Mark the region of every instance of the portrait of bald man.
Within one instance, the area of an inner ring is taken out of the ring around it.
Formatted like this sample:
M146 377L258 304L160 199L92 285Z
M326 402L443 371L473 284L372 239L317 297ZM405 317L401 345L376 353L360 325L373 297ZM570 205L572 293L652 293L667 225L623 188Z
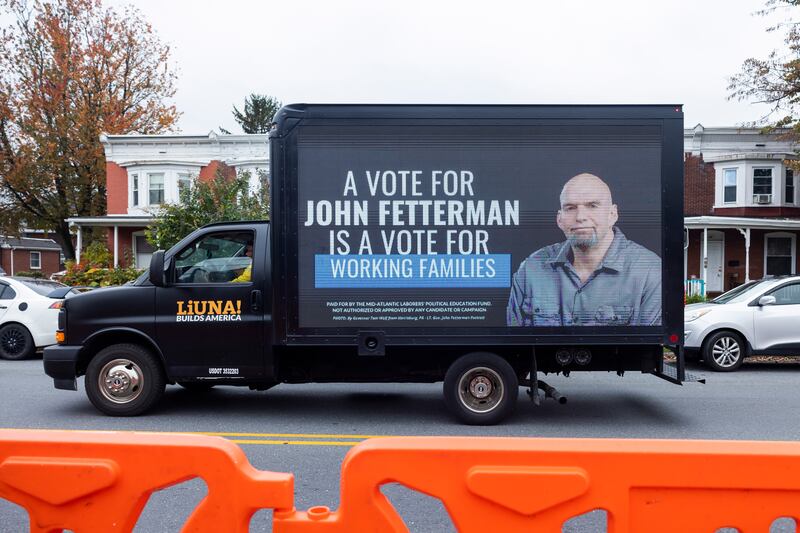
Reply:
M628 239L616 226L619 216L610 188L601 178L593 174L581 173L568 180L562 189L556 221L567 240L541 248L525 259L513 277L507 310L507 325L512 326L593 326L660 325L662 316L661 259L657 254Z

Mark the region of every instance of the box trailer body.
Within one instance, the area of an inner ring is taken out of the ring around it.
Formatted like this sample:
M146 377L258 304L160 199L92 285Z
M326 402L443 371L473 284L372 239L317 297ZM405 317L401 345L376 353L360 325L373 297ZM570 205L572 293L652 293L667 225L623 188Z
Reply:
M281 109L270 136L270 221L221 223L200 228L165 253L155 253L149 274L127 287L92 292L69 300L60 318L65 341L45 351L45 367L59 388L73 388L76 376L87 374L87 389L94 404L109 414L139 414L156 402L129 398L131 381L148 381L163 390L164 381L198 387L221 384L268 388L278 383L323 382L444 382L445 402L463 422L495 424L511 412L520 383L559 397L551 387L537 381L540 373L586 371L642 371L680 383L683 379L682 221L683 189L681 106L475 106L293 105ZM144 357L150 358L132 370L111 363ZM102 382L118 375L122 392L103 388ZM675 364L664 362L664 346L674 347ZM247 279L232 277L248 264ZM125 352L113 347L136 346L137 353Z

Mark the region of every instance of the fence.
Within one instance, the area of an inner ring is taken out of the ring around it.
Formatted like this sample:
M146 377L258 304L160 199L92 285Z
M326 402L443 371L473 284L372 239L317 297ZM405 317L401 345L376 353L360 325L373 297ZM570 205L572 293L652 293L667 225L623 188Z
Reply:
M33 533L52 533L67 529L80 533L130 532L152 492L200 476L209 490L182 529L199 533L247 531L251 516L260 508L273 508L274 530L280 533L402 532L408 529L379 487L392 481L441 499L459 532L514 531L557 532L569 518L596 509L607 510L608 531L663 533L707 531L733 526L742 532L767 531L775 518L800 516L800 442L766 442L428 437L371 439L354 447L347 456L342 469L340 508L333 512L322 506L299 512L293 505L293 475L254 470L236 445L219 437L125 433L0 430L0 496L28 509Z

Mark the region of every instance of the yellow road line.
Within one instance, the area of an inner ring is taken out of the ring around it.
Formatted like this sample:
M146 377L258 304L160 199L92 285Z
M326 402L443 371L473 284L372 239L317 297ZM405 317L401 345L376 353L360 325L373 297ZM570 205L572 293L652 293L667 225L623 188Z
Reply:
M307 441L285 440L251 440L245 439L241 440L237 439L227 439L234 443L252 445L289 445L312 446L343 446L352 447L362 441Z
M306 438L339 439L358 439L379 438L388 437L388 435L364 435L342 434L316 434L294 433L243 433L221 432L192 432L195 433L211 436L234 437L253 437L276 438Z

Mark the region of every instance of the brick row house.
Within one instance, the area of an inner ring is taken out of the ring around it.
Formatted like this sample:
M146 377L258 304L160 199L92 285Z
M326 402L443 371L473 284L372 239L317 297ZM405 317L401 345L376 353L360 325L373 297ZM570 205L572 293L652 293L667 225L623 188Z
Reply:
M61 247L54 240L45 238L31 238L23 237L19 238L0 236L0 273L12 276L22 272L38 272L47 277L61 270Z
M800 198L795 173L788 163L797 158L792 142L778 135L766 135L755 129L729 128L708 128L698 125L685 131L684 268L686 279L704 280L705 291L711 296L731 289L745 282L767 276L794 274L798 271L797 243L800 232Z
M105 135L100 138L105 150L107 177L107 215L99 217L75 217L67 220L76 233L76 253L78 261L83 247L83 235L86 228L106 228L108 247L113 254L115 266L133 266L140 269L148 266L153 250L145 237L144 230L162 204L179 201L181 189L196 180L212 179L219 168L234 172L249 171L252 187L267 177L269 168L267 135L220 135L212 132L207 135Z

